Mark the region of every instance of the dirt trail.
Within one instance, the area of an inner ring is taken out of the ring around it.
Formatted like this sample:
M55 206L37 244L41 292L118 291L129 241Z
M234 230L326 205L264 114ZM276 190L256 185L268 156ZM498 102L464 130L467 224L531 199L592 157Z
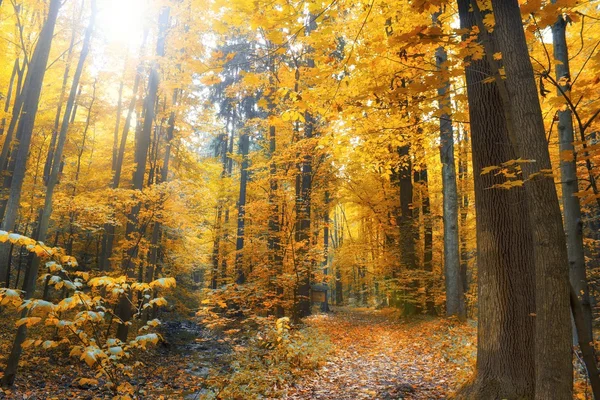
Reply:
M362 309L338 309L334 314L312 316L307 322L330 337L335 349L327 364L314 374L288 389L286 399L326 399L330 400L383 399L444 399L470 374L475 348L475 329L473 325L440 319L418 321L409 323L403 322L395 315L388 312Z

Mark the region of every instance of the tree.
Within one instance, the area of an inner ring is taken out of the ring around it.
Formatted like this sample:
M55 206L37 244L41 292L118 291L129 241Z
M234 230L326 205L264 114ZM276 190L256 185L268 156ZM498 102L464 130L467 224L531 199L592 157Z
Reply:
M156 112L156 107L160 77L158 61L154 61L150 70L148 85L148 92L144 104L144 115L143 124L136 144L134 161L136 165L132 179L133 190L142 191L144 186L148 154ZM132 317L132 305L126 295L122 295L117 312L120 322L117 328L117 338L123 342L127 342L129 327L128 323ZM156 57L163 57L165 53L165 38L169 20L170 9L164 6L160 11L158 19L158 32L156 48ZM125 236L129 238L132 234L142 235L141 231L137 231L138 214L140 210L140 203L134 205L129 215ZM127 249L127 255L123 261L124 274L133 279L136 275L133 259L137 253L137 245Z
M48 180L44 205L38 224L36 241L41 242L46 241L46 235L52 211L52 201L55 187L58 181L58 176L64 147L70 120L70 116L73 109L80 78L82 74L86 59L90 49L90 44L95 22L96 12L96 1L92 0L91 6L92 11L76 70L74 76L70 93L65 109L65 113L63 117L60 132L58 137L51 170ZM27 323L19 326L11 351L5 372L1 383L6 386L11 386L14 382L15 377L22 349L22 345L26 338L27 332ZM30 267L26 273L24 287L27 299L33 297L40 263L40 257L34 256ZM28 310L23 310L22 315L23 319L27 316Z
M552 170L535 80L521 19L520 8L517 0L500 1L492 0L496 23L494 35L506 74L506 90L508 94L508 103L503 106L509 108L514 124L514 136L517 155L525 162L521 166L532 229L536 284L536 398L570 399L572 395L572 375L568 256L560 208L553 179Z
M59 0L52 0L49 5L47 17L37 43L25 80L25 86L23 90L23 98L22 109L17 128L17 135L19 142L15 157L15 166L6 208L0 228L6 231L10 231L14 229L21 197L21 191L26 170L26 166L32 134L39 105L39 100L53 37L56 22L61 4ZM0 248L0 276L5 276L8 266L8 262L12 248L5 242ZM5 374L4 382L10 382L11 378L6 378L7 374Z
M535 391L534 333L535 293L535 275L532 267L532 233L524 189L518 186L507 190L497 187L506 181L502 175L482 174L485 167L500 165L517 157L510 144L509 131L503 110L504 105L496 83L481 84L493 73L488 59L472 57L465 59L465 68L468 96L475 191L478 267L478 328L477 361L474 381L460 391L459 398L533 398ZM475 16L470 9L470 0L458 0L461 27L470 30L476 23ZM473 38L466 36L465 41L482 40L481 34Z
M440 157L442 165L443 214L444 234L444 265L446 296L446 316L456 315L460 317L466 316L463 291L463 284L460 269L458 218L458 199L456 179L456 170L454 154L454 133L452 125L452 119L450 115L451 105L449 93L450 85L449 80L445 79L437 90L439 96L438 105L440 113ZM448 56L444 46L437 47L435 56L437 69L443 74L447 72ZM438 14L434 14L433 21L437 23Z
M558 126L559 146L561 154L560 168L561 172L561 185L565 232L568 253L570 282L578 296L583 310L584 320L592 338L592 315L589 291L586 274L586 269L583 239L583 225L580 201L576 194L579 192L579 182L577 174L576 156L573 141L574 143L573 117L571 109L567 107L565 110L558 110ZM557 89L558 94L570 96L570 72L568 48L566 38L567 21L561 13L552 27L555 67L556 83L563 83Z

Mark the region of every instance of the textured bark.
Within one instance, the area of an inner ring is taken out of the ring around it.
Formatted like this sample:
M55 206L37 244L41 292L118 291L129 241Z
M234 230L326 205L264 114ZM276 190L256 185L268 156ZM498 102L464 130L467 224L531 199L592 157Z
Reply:
M449 114L451 106L449 92L450 85L447 80L438 89L438 107L441 112L440 119L440 158L442 165L443 218L444 244L444 268L446 295L446 315L450 316L455 315L462 317L466 317L460 262L458 220L458 199L456 179L456 171L454 153L454 135L451 116ZM436 66L439 71L446 70L447 54L443 47L439 47L436 51Z
M593 337L592 333L589 329L583 307L579 299L579 293L577 293L575 288L571 284L570 289L570 303L574 320L578 334L578 343L580 347L592 390L594 399L600 399L600 372L598 368L594 345L593 344Z
M536 399L571 399L573 379L571 345L572 340L569 295L569 274L567 249L560 208L552 175L543 172L552 170L535 79L523 28L518 0L492 0L496 25L494 31L494 38L501 53L506 76L506 86L509 98L510 110L515 129L515 136L518 155L524 160L535 160L521 165L533 236L533 244L536 278Z
M14 173L12 177L12 182L6 208L0 229L7 231L14 230L20 202L22 185L24 180L27 160L34 126L38 108L40 95L51 45L58 12L61 4L59 0L52 0L49 5L47 18L37 43L31 63L27 73L26 84L23 94L22 112L17 127L17 135L20 139L16 153ZM11 245L7 242L0 245L0 276L5 276L9 260ZM12 385L16 368L16 364L13 370L6 371L2 383Z
M561 154L560 167L563 211L564 215L564 226L568 252L570 281L577 294L582 309L582 313L590 337L592 337L592 315L588 283L587 282L583 240L583 227L581 210L579 198L575 195L579 190L574 144L573 118L571 109L567 108L562 111L558 111L558 126L559 146ZM570 81L569 54L566 39L566 28L567 22L561 14L552 27L554 55L554 59L560 61L555 63L556 81L560 82L564 78ZM559 97L562 93L570 95L570 83L565 83L558 91Z
M478 263L478 344L476 373L473 381L458 393L457 398L472 399L533 399L535 390L534 342L535 282L532 254L532 238L524 189L517 187L510 190L496 189L492 185L504 183L504 178L490 174L481 175L482 168L503 163L516 158L510 142L501 96L495 83L481 84L492 72L487 59L477 60L467 60L466 75L470 119L475 197ZM470 0L458 0L461 28L471 28L475 23L473 15L469 10Z

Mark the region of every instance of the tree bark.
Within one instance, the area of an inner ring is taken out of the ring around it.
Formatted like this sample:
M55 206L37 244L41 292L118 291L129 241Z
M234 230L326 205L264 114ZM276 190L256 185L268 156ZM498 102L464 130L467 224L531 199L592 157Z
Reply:
M496 25L494 31L494 38L501 53L506 76L505 80L511 116L514 122L516 145L517 155L524 160L533 160L521 164L533 236L536 283L536 399L571 399L573 378L571 346L572 340L569 298L569 274L567 249L560 208L552 174L552 170L536 84L523 28L518 0L492 0Z
M592 315L589 290L586 274L586 269L583 240L583 227L581 210L579 198L576 194L579 190L575 150L573 145L574 137L572 111L568 108L558 111L558 126L559 146L561 157L560 165L565 234L567 242L570 281L580 302L585 323L590 337L592 337ZM567 22L561 13L552 27L554 55L554 59L560 61L555 63L556 81L560 84L563 78L567 80L558 90L559 98L562 93L570 96L570 73L568 49L566 39L566 30Z
M49 55L58 13L61 4L60 0L51 0L48 9L48 15L41 32L27 73L26 84L23 94L22 112L19 119L17 130L20 141L16 152L15 167L6 208L0 229L11 232L15 227L15 222L18 214L22 187L24 179L30 144L38 108L40 95ZM11 247L8 242L0 245L0 276L5 276ZM4 375L3 382L12 386L14 379L14 371L10 370Z
M450 96L449 95L450 83L446 78L438 89L438 108L441 113L440 118L440 158L442 165L443 218L444 246L444 266L446 297L446 316L455 315L461 317L466 317L460 261L458 219L458 200L454 151L454 134L452 124ZM443 73L447 70L447 53L441 45L435 52L437 70ZM434 16L435 23L438 17Z
M579 294L571 284L570 289L570 303L574 320L578 334L578 341L592 389L594 399L600 399L600 372L598 369L595 352L595 348L593 344L593 339L586 320L585 312L579 299Z
M481 175L482 168L515 159L516 155L511 146L501 97L496 83L482 84L484 80L493 74L487 59L473 60L466 60L466 76L470 119L475 195L477 245L478 259L478 336L476 373L473 381L458 392L457 399L533 399L535 390L534 338L535 286L535 276L532 267L532 238L524 189L519 187L506 190L492 187L505 181L503 177L492 174ZM458 0L461 28L471 29L475 24L473 13L469 12L470 0Z
M73 80L71 91L67 102L52 166L51 173L49 177L44 206L37 229L36 240L44 242L52 210L52 199L55 186L58 180L59 169L69 124L69 117L72 112L77 88L89 49L96 16L96 1L92 0L92 12L90 20L85 36L78 64ZM21 346L27 336L27 327L25 323L18 328L2 381L3 385L11 386L14 382L19 361L22 350ZM24 284L25 298L30 299L35 291L37 276L40 264L40 258L34 255L31 265L27 270ZM53 4L54 0L50 6L50 13L55 21L61 3ZM28 310L23 310L22 317L27 316ZM47 60L43 64L44 71Z

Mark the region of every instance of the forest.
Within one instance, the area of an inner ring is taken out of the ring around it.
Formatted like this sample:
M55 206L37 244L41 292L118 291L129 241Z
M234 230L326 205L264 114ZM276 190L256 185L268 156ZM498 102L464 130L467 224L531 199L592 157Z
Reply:
M600 213L600 0L0 0L0 399L419 399L600 400Z

